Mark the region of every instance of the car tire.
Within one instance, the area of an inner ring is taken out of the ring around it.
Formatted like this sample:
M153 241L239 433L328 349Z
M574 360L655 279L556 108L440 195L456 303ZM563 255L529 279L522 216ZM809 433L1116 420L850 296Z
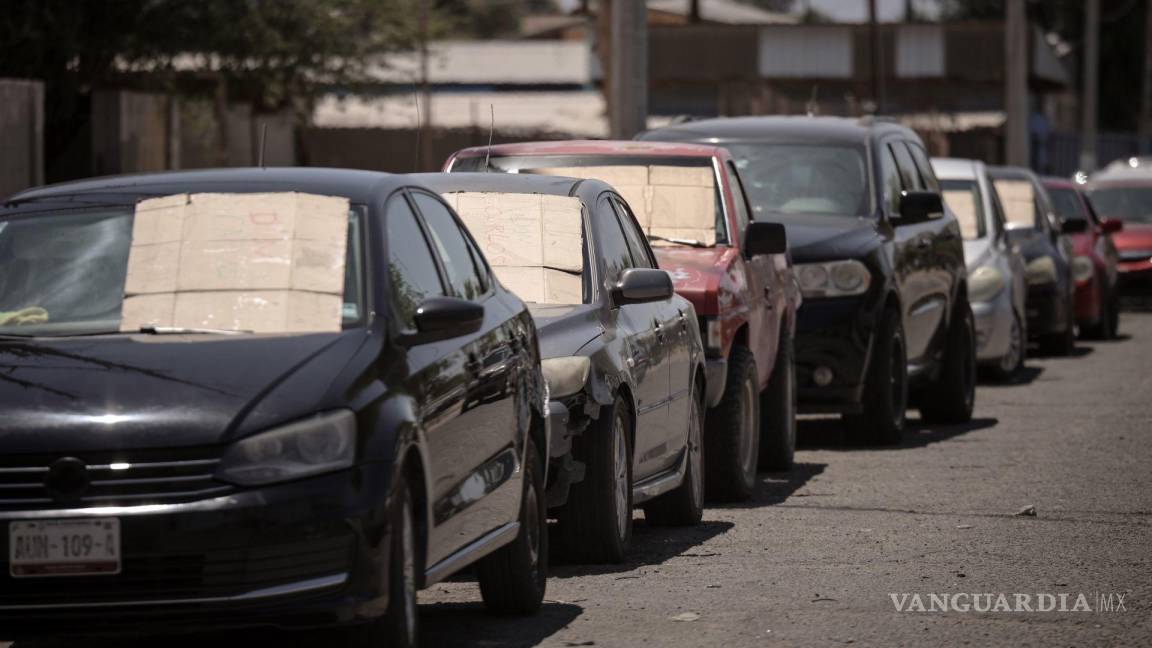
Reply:
M482 559L477 566L478 581L484 603L489 611L498 614L529 615L539 610L544 598L548 568L548 534L542 459L534 442L529 436L525 453L524 485L519 518L520 530L515 540Z
M842 417L851 438L867 445L891 445L901 442L905 425L908 399L906 349L900 313L895 308L885 310L881 326L875 333L872 358L869 364L864 390L861 413L847 414Z
M1009 381L1023 368L1026 356L1027 340L1020 317L1014 311L1012 326L1010 333L1009 350L1004 356L988 367L988 371L995 380L1002 381Z
M1104 332L1107 339L1116 339L1119 335L1120 316L1121 308L1120 297L1117 290L1114 286L1109 292L1108 306L1107 311L1107 326Z
M694 383L691 395L689 425L686 447L688 453L686 469L682 484L674 490L643 505L646 522L656 526L694 526L702 520L704 496L704 457L703 436L704 418L703 391L698 384Z
M726 386L720 402L707 413L708 428L705 433L706 493L710 499L729 502L747 500L754 491L759 457L760 423L758 375L753 354L747 347L734 346L729 356Z
M378 648L385 645L391 648L414 648L419 645L419 616L417 606L417 596L420 564L416 547L417 534L413 500L409 484L402 478L395 496L395 509L390 520L390 537L388 581L389 604L384 616L366 624L351 629L346 644L351 648Z
M1101 287L1102 300L1099 317L1097 323L1085 329L1085 337L1094 340L1106 340L1115 338L1118 334L1119 316L1119 301L1115 291L1109 291L1105 288Z
M774 368L767 387L762 396L759 465L762 470L788 471L793 465L796 437L796 407L797 397L793 337L786 332L782 332Z
M926 385L922 393L922 401L919 408L922 420L929 423L956 424L971 421L975 398L976 370L974 319L970 308L965 301L950 325L940 371L937 377Z
M624 401L618 397L612 406L603 407L599 419L585 431L578 441L583 447L582 458L585 464L585 478L573 485L567 503L561 513L560 518L568 557L576 563L619 563L625 558L632 536L632 446L629 433L631 427L629 415Z
M1068 356L1073 352L1076 339L1074 306L1070 297L1065 305L1065 313L1066 329L1062 331L1043 336L1040 341L1042 351L1048 355L1055 356Z

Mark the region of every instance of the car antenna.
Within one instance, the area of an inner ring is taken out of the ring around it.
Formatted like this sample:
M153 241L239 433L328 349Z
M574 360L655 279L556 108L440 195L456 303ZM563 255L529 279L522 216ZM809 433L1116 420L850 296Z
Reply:
M422 123L419 98L419 94L415 90L413 94L415 105L417 123L416 128L416 134L414 156L414 163L413 167L414 171L419 171L421 143Z
M490 124L489 135L484 168L486 173L490 171L489 165L491 150L493 140L494 126L494 104L490 104Z
M265 166L265 152L267 129L267 121L261 124L261 132L259 144L258 159L258 166L263 169Z

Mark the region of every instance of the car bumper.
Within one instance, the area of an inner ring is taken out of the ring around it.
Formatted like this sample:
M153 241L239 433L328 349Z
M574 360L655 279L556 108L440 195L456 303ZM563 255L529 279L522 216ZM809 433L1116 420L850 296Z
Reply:
M1118 286L1123 291L1130 292L1137 291L1148 292L1152 291L1152 260L1140 260L1138 261L1122 261L1118 263Z
M1065 297L1058 284L1046 284L1037 286L1029 286L1027 294L1026 307L1028 332L1030 337L1060 333L1066 331L1068 324L1067 319L1069 315Z
M387 605L386 470L360 466L350 471L188 503L88 509L0 512L3 565L0 574L0 640L66 635L170 632L258 627L299 628L339 625L382 615ZM11 578L8 563L8 522L16 520L93 518L114 517L120 520L122 573L105 576L35 578Z
M1011 333L1014 316L1010 292L1005 290L995 299L985 302L973 302L971 306L974 318L977 338L977 360L981 362L992 362L1000 360L1008 353L1011 342Z
M832 298L828 299L806 299L798 310L795 349L799 410L803 413L857 412L862 398L864 377L876 319L876 308L863 298ZM831 380L822 386L816 383L815 376L819 368L831 370Z

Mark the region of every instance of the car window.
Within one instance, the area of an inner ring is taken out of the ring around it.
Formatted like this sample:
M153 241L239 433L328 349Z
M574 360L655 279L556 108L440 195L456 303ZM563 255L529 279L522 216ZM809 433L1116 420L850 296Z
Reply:
M992 206L993 224L997 236L1002 235L1006 228L1006 218L1002 203L993 183L989 180L986 184Z
M652 259L648 246L628 206L621 200L614 197L610 200L617 210L620 226L624 233L627 244L635 267L655 268L656 266Z
M1002 202L1007 222L1018 227L1027 228L1036 228L1039 221L1038 217L1039 207L1034 186L1028 179L1008 178L995 178L993 182L994 187Z
M1089 195L1098 214L1106 218L1118 219L1129 223L1152 223L1152 187L1137 185L1131 186L1109 186L1093 189Z
M1088 220L1089 216L1084 203L1077 194L1076 190L1071 188L1049 188L1048 193L1052 201L1055 212L1062 220Z
M894 141L888 145L894 155L903 185L905 190L910 191L916 191L923 190L924 186L920 179L920 175L910 154L906 146L904 146L902 142Z
M431 195L421 192L413 192L414 200L423 217L432 241L437 250L449 284L456 295L465 299L473 300L481 296L485 291L485 284L480 275L474 251L469 245L456 219L445 204Z
M737 240L743 241L743 237L751 218L744 186L733 162L728 161L725 167L729 186L732 192L735 205L734 215L737 229Z
M899 213L900 196L903 188L897 164L892 152L887 145L880 148L881 185L883 192L883 202L891 216Z
M975 180L944 180L942 195L951 212L955 215L960 226L961 234L964 240L972 240L983 238L987 232L979 186Z
M918 171L924 188L930 191L941 192L941 186L932 168L927 155L921 146L912 142L905 142L908 148Z
M597 255L602 261L604 269L604 278L607 285L614 285L618 282L623 271L635 266L615 211L607 199L603 198L598 202L595 216L596 230L596 239L599 247Z
M735 160L741 181L748 194L749 204L755 215L786 214L804 215L813 214L858 217L868 215L870 203L868 199L868 176L863 148L858 146L797 143L735 143L727 146Z
M401 323L408 328L414 328L414 317L417 309L424 300L445 294L438 269L424 233L407 200L400 194L390 200L386 209L386 226L388 253L388 269L392 292L392 304Z

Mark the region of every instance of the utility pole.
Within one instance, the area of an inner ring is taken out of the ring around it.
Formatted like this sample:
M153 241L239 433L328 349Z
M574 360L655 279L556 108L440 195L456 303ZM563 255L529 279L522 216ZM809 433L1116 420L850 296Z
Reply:
M1030 166L1029 130L1028 125L1028 70L1029 54L1027 45L1029 41L1026 14L1025 0L1006 0L1005 9L1004 45L1005 59L1005 83L1004 88L1006 121L1004 126L1005 142L1005 163L1015 166Z
M1141 80L1142 93L1140 114L1139 118L1140 146L1143 153L1152 153L1152 0L1146 0L1145 7L1144 50L1143 70Z
M610 5L611 16L610 37L609 112L612 137L616 139L630 139L646 127L648 88L647 39L647 14L646 3L642 0L614 0Z
M1098 167L1097 150L1097 112L1098 90L1099 40L1100 13L1098 0L1085 0L1085 8L1083 62L1083 80L1081 92L1082 124L1081 132L1082 140L1079 168L1085 172L1091 172Z
M885 109L885 98L883 72L883 62L879 23L876 0L868 0L869 25L872 98L875 106L874 110L875 114L883 114Z
M698 24L701 20L700 4L702 0L689 0L689 5L688 22L691 24Z
M419 19L419 64L420 86L419 98L417 108L419 136L419 156L414 171L425 171L433 159L432 125L432 106L429 73L429 0L420 0Z

